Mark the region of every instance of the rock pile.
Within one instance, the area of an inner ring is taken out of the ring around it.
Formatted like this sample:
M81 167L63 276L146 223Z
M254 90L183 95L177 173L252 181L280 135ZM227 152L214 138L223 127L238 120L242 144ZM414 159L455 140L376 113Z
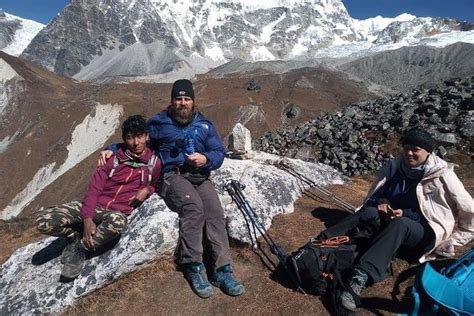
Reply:
M391 141L398 139L399 135L411 128L418 127L429 131L440 145L440 154L445 154L451 150L459 150L472 153L474 149L473 139L474 133L474 77L463 79L446 80L443 85L435 89L415 89L409 94L399 94L376 100L366 101L351 105L340 112L325 114L313 120L292 128L281 129L276 132L266 134L256 140L256 149L275 154L312 161L318 161L335 167L348 176L363 174L374 171L380 167L390 154L386 149L386 145Z
M261 87L260 87L255 79L251 79L248 83L247 86L247 90L250 91L255 91L259 92L261 89Z

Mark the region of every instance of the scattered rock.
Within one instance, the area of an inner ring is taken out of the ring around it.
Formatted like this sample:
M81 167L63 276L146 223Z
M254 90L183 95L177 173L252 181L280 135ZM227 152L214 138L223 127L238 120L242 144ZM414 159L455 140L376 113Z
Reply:
M247 86L247 90L250 91L260 91L261 89L259 85L257 83L255 79L251 79L248 83Z
M474 117L472 107L474 91L474 77L463 79L458 78L446 81L444 86L433 89L416 89L409 93L398 94L376 100L365 101L350 105L341 112L323 114L318 118L295 127L283 128L275 132L266 134L256 141L256 149L290 157L297 157L310 161L318 161L332 166L349 176L370 173L379 168L389 157L390 153L382 151L389 138L393 140L408 129L416 127L429 131L438 142L445 147L444 152L454 149L469 152L474 147L472 143L474 134ZM310 157L308 153L316 153Z
M286 118L290 119L295 118L299 115L300 111L299 107L294 104L291 103L286 106L289 107L286 111Z

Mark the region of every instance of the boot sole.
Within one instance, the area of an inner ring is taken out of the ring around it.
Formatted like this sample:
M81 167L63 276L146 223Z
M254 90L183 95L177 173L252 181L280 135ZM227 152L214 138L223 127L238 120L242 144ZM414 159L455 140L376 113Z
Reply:
M68 263L64 264L64 265L61 272L61 276L68 279L74 279L78 277L81 273L84 267L85 259L82 263L72 266L71 267L71 263Z
M353 305L351 303L349 306L349 303L342 299L342 294L339 300L339 303L346 309L353 312L356 312L358 308L357 307L355 304L355 301Z
M198 296L201 298L205 299L210 297L215 293L212 290L208 293L199 293L197 290L193 289L193 292Z

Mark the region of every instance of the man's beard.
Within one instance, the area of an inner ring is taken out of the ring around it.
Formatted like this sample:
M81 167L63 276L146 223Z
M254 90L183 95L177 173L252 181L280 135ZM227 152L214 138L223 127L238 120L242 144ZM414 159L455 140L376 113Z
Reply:
M168 114L171 118L174 121L181 125L186 125L191 122L194 118L196 111L194 104L191 111L190 112L180 111L176 106L172 105L170 105L167 110Z

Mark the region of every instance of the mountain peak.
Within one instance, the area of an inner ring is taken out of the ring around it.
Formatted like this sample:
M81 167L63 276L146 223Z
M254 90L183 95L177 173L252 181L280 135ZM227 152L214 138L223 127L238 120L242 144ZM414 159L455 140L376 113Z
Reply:
M41 29L43 29L45 25L32 20L22 18L8 13L0 9L0 28L2 31L0 34L0 50L4 51L4 52L14 56L19 56L22 52Z
M392 19L378 17L362 21L351 18L341 0L260 0L126 0L106 1L74 0L36 37L24 52L22 56L58 73L82 80L120 76L141 76L180 72L184 70L192 74L205 72L212 68L237 58L247 61L272 60L284 60L298 58L316 58L327 49L331 58L331 48L347 45L369 52L376 46L403 43L405 38L420 40L422 38L457 28L448 20L437 20L429 18L417 18L406 13Z

